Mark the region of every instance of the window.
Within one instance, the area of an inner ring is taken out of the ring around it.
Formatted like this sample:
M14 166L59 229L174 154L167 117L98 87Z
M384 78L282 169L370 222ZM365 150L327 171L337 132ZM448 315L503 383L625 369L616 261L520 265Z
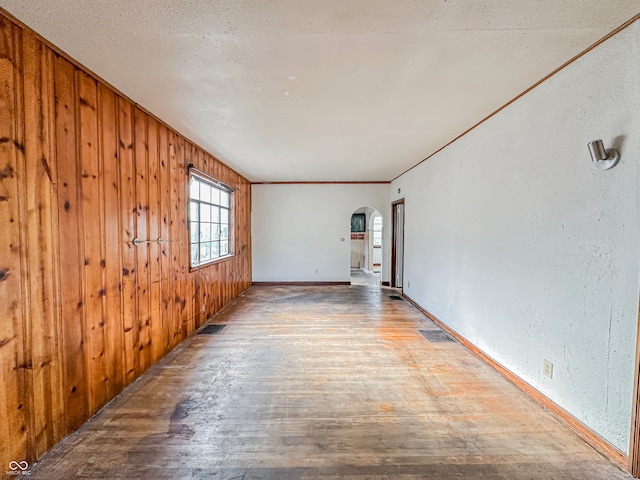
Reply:
M381 247L382 243L382 216L376 216L373 220L373 247Z
M189 225L191 266L196 267L233 254L232 220L233 191L212 179L197 173L191 170L189 180Z

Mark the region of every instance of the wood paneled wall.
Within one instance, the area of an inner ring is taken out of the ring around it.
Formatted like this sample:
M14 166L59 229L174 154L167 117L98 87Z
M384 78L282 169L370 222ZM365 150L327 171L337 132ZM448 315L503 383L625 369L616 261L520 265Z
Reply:
M86 72L0 13L0 474L8 469L9 461L34 461L76 428L201 325L210 316L251 284L250 236L250 185L248 181ZM235 188L235 225L236 255L232 259L190 272L187 222L188 163ZM167 241L136 246L131 241L137 237L143 240L161 237Z

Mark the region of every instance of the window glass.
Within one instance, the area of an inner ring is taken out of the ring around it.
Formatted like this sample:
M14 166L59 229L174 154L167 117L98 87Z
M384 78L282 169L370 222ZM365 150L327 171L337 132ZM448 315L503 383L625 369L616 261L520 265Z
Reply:
M211 191L211 203L216 205L220 205L220 190L216 188L212 188Z
M191 182L190 189L190 198L196 200L200 198L199 193L199 189L200 185L199 182Z
M210 222L211 220L211 214L212 206L208 204L202 203L200 203L200 221L206 222Z
M373 238L372 240L373 246L382 246L382 217L376 216L373 220Z
M230 195L230 193L228 192L221 191L220 194L221 199L220 200L220 205L222 206L229 207Z
M200 186L200 198L202 201L210 204L211 202L211 186L207 185L208 184L201 183Z
M189 191L190 195L188 211L189 220L190 256L192 267L208 263L222 257L233 254L233 245L230 236L232 220L232 212L233 192L212 180L208 180L204 177L191 171Z
M197 243L199 240L199 234L198 236L199 229L199 223L197 222L191 222L190 233L190 238L191 243Z
M200 229L200 241L204 241L203 242L212 240L212 224L208 223L202 223Z
M200 261L202 262L210 259L211 257L211 243L209 242L201 242L200 245Z

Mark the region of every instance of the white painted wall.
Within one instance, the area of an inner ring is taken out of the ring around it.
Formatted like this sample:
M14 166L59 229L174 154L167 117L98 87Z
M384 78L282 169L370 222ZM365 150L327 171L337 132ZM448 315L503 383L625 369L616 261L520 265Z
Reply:
M382 213L384 226L390 225L389 184L258 184L252 186L252 209L253 281L350 281L350 224L352 212L361 207L373 207ZM383 230L383 279L388 281L390 257L389 250L391 228Z
M638 308L640 236L639 225L640 91L640 22L635 23L587 54L435 156L393 182L390 189L392 199L406 197L405 293L477 346L557 403L621 450L628 451ZM610 171L599 171L592 166L586 142L600 138L621 150L621 163ZM543 357L554 363L554 379L542 375Z

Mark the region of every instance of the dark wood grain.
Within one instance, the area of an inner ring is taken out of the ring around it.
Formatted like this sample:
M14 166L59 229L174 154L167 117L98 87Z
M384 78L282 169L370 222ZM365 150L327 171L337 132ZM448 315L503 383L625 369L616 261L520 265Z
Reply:
M103 162L99 155L100 151L100 133L98 127L98 113L99 107L97 83L92 77L82 72L77 72L78 123L79 129L78 133L80 174L81 212L78 221L83 227L83 242L82 289L83 293L82 318L85 362L87 370L86 380L89 415L93 414L109 400L105 348L105 311L106 288L104 276L105 254L104 248L105 238L103 223L104 208L102 190Z
M23 274L21 263L24 257L20 222L21 214L20 175L24 174L24 150L23 129L19 124L22 106L16 94L21 79L20 70L20 56L17 45L18 30L11 24L0 18L0 200L0 219L3 223L0 227L0 384L0 451L7 460L18 457L26 452L29 441L27 430L31 423L27 394L27 372L29 364L25 348L27 332L24 327L24 300L23 287L26 281Z
M121 270L121 290L124 343L124 349L122 357L125 375L125 385L131 383L136 377L136 373L139 369L139 357L136 350L138 342L138 323L137 318L136 249L132 241L136 238L136 215L137 209L135 191L135 167L133 151L133 108L131 104L120 97L117 104L118 122L118 136L120 187L120 200L119 204L121 212L120 220Z
M26 268L28 287L29 321L31 356L28 374L31 378L31 406L32 410L30 427L35 433L35 457L41 456L62 433L62 425L55 420L62 417L61 385L60 325L59 318L56 314L56 301L59 284L55 251L57 243L56 187L57 181L53 137L54 124L53 53L29 35L22 35L22 57L23 85L25 131L34 134L24 135L25 157L25 172L29 172L21 183L26 201L26 221L22 223L28 248Z
M104 259L104 269L106 293L105 322L105 349L108 397L112 398L124 389L125 367L123 359L124 343L122 308L123 293L122 272L122 259L123 243L121 239L120 177L119 166L118 123L117 96L103 85L99 85L99 103L101 142L101 153L103 172L102 178L103 206L103 223L105 254Z
M86 387L86 358L84 350L84 328L82 312L84 304L82 270L84 266L82 210L78 158L80 154L78 146L78 100L76 82L76 69L63 58L56 56L55 67L56 120L55 127L56 154L58 173L58 206L59 236L56 247L60 249L59 262L59 270L64 283L60 290L60 314L62 329L62 336L60 340L63 346L63 385L65 434L70 433L79 427L88 417L88 401Z
M189 335L208 317L250 285L250 236L249 215L242 213L237 222L244 228L236 240L240 254L226 261L223 268L211 264L199 272L190 270L186 221L188 180L185 159L196 159L205 173L219 175L239 191L248 191L250 183L88 72L0 13L0 385L0 474L13 460L33 462L80 425ZM239 212L250 212L249 197L237 196ZM136 235L142 240L165 239L165 243L132 244Z

